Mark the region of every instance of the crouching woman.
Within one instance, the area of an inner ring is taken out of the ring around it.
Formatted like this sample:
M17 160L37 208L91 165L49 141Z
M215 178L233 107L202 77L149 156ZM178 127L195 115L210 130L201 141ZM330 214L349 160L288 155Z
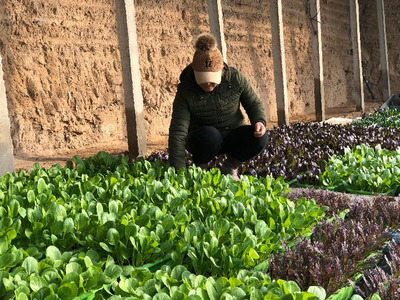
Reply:
M183 70L180 76L180 81L174 101L169 133L168 148L170 165L178 169L186 167L185 160L185 152L186 148L192 155L194 163L203 168L217 155L226 154L227 158L223 163L221 169L221 174L230 174L235 180L239 180L238 169L241 164L264 150L269 140L266 130L266 117L263 105L246 78L240 71L224 63L221 53L217 47L215 36L206 33L199 36L195 43L195 51L192 63ZM242 105L251 123L250 125L245 124L245 119L241 109Z

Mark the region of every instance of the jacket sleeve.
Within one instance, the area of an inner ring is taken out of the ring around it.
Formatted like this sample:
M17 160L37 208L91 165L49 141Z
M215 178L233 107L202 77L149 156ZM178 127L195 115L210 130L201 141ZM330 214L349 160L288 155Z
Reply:
M186 137L187 137L190 120L190 112L187 103L185 99L182 95L178 87L178 91L175 97L173 105L173 109L169 131L169 138L168 142L169 154L169 161L171 166L175 167L176 170L186 167L185 160L185 153Z
M267 120L263 104L244 75L238 70L238 79L243 89L240 97L240 101L248 116L252 125L254 125L258 122L262 122L265 126L267 124Z

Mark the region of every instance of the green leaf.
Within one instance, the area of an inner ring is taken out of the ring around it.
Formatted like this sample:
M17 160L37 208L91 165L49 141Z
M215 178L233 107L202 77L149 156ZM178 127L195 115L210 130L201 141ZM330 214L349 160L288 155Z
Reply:
M110 228L107 233L107 242L111 245L115 246L119 244L120 238L119 232L114 228Z
M187 269L186 267L182 265L177 265L179 266L174 267L172 271L170 276L175 279L175 280L180 281L182 277L182 275Z
M38 291L42 288L44 287L48 287L48 284L45 279L41 277L38 274L34 273L36 274L32 274L30 278L30 288L34 291Z
M106 268L104 272L105 275L113 280L116 280L123 272L122 268L119 266L115 265L111 265Z
M267 225L263 220L258 220L255 226L255 231L257 236L258 236L262 239L266 239L266 238L271 232Z
M326 293L325 289L319 286L310 286L307 291L310 293L311 293L318 297L318 300L325 300L326 298Z
M85 256L84 259L84 263L87 269L88 268L90 267L94 265L93 264L92 260L89 256Z
M67 218L64 220L63 229L64 234L71 233L73 233L74 229L74 222L72 218Z
M101 203L97 203L96 206L96 211L98 216L101 216L104 212L103 205Z
M99 245L106 251L110 253L114 252L113 251L106 243L102 242L100 242Z
M184 236L185 240L189 243L192 243L194 238L197 236L197 230L195 225L193 224L187 224L189 225L185 227L184 232Z
M82 273L82 269L81 265L77 262L71 262L67 264L65 270L67 274L72 272L81 273Z
M296 296L294 294L290 293L291 294L286 294L279 298L281 300L296 300ZM302 297L301 299L303 299Z
M213 229L216 234L218 239L224 235L229 231L230 227L230 222L226 219L218 219L213 225Z
M144 214L144 215L138 217L135 221L136 224L141 227L146 227L150 221L151 218L150 217L148 214Z
M372 296L370 300L382 300L380 296L379 297L379 292L378 292L373 295Z
M350 299L351 300L363 300L365 299L360 296L356 294L357 295L353 295Z
M170 230L174 225L175 221L174 217L172 215L168 215L163 219L162 224L162 226L166 232Z
M124 196L122 196L124 201L126 202L130 201L132 197L132 193L129 188L130 187L124 187L122 191L122 195Z
M351 297L353 293L353 287L351 286L346 287L342 288L333 295L329 296L328 299L329 300L349 300Z
M210 299L211 300L216 300L220 299L220 296L217 291L215 287L215 283L214 280L210 280L210 279L206 281L206 287L207 293Z
M230 292L230 296L231 294L234 298L232 299L245 299L246 295L246 293L243 289L239 287L237 287L233 288Z
M30 256L26 258L22 264L22 268L23 266L28 274L29 275L31 275L33 273L39 273L38 268L38 261L33 257Z
M117 214L118 214L119 208L118 203L115 201L113 200L109 202L109 212L111 212Z
M57 291L57 295L61 298L60 299L70 300L68 299L74 299L78 294L78 289L75 284L76 283L70 282L69 282L60 286Z
M50 229L52 233L53 234L57 236L58 235L62 233L64 229L64 222L60 221L55 221L50 227Z
M17 236L17 231L13 229L10 229L12 230L7 231L7 240L10 244Z
M139 288L144 291L147 294L151 296L155 294L156 292L156 287L157 281L154 279L150 279L146 281L145 281L144 285Z
M203 297L196 294L196 295L194 294L189 295L186 299L189 300L204 300L208 298L204 297Z
M242 281L235 277L231 277L230 279L229 277L229 284L231 288L239 287L240 286L245 284Z
M39 178L37 185L38 194L39 193L44 193L47 188L47 185L44 179L43 178Z
M29 300L28 296L27 295L29 294L29 290L28 288L28 293L23 292L19 291L18 290L18 295L16 299L17 300Z
M54 261L60 260L62 256L60 251L57 247L53 246L49 246L46 250L46 256Z
M184 225L188 221L188 217L187 213L183 210L180 210L176 215L175 217L175 221L180 225Z
M92 249L90 249L86 252L86 256L92 261L90 262L95 262L95 263L99 262L101 257L100 256L98 252Z
M16 287L15 286L13 282L13 281L8 278L3 278L2 283L7 290L15 290Z
M212 254L213 255L214 255L218 248L219 243L217 238L214 236L212 237L211 238L209 244L210 242L210 250Z
M66 274L65 275L62 280L62 284L70 283L74 283L75 285L79 286L81 279L80 275L76 272L70 272Z
M292 281L284 281L282 287L284 288L282 288L285 294L289 294L294 293L301 292L301 290L297 284L296 282Z
M87 170L86 171L86 167L84 163L79 163L76 165L76 169L78 173L78 174L82 175L80 174L85 174Z
M79 213L75 215L74 219L74 223L75 225L77 230L84 230L89 224L89 219L87 215L82 213Z
M48 284L55 283L55 282L59 283L59 276L58 272L55 268L51 268L49 265L45 265L43 262L39 262L38 267L39 271L41 272L40 274L42 279L44 279Z
M171 300L171 297L167 294L164 292L160 292L158 293L155 295L154 295L153 299L156 300Z
M33 190L29 190L27 193L27 198L29 203L34 203L35 199L35 192Z
M271 230L275 230L276 228L276 224L274 218L270 217L269 220L269 227Z
M258 259L260 258L258 254L254 249L255 248L250 248L249 252L249 256L253 259Z
M9 243L7 241L4 237L0 237L0 256L6 253L7 252Z
M8 216L11 218L15 218L18 214L20 206L20 203L16 200L11 200L8 205L8 212L9 210Z
M137 279L133 278L121 278L121 279L118 286L121 290L127 293L130 293L131 291L136 289L139 284Z
M1 256L0 257L0 269L5 268L12 267L15 261L15 255L11 253L6 253Z

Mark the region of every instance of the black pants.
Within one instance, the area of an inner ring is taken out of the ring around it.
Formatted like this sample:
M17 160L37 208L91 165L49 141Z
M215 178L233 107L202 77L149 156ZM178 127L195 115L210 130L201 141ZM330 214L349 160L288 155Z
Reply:
M202 127L191 133L188 139L188 150L193 156L193 161L198 164L202 164L207 163L213 159L216 155L226 154L242 162L244 162L253 157L264 150L269 140L268 133L259 138L254 137L254 130L253 126L245 125L232 130L227 136L223 137L220 131L214 127L208 126Z

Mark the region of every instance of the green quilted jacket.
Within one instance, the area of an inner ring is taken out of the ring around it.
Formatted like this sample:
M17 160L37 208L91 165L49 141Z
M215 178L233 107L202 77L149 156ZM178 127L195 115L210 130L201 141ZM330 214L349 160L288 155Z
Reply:
M170 123L168 147L170 164L177 169L185 167L185 156L186 138L191 131L203 126L212 126L220 130L224 137L231 130L245 124L244 117L240 108L240 104L244 108L252 125L258 122L267 123L264 109L262 103L243 74L233 67L228 67L225 63L225 73L220 84L211 92L206 92L196 83L191 65L187 66L182 72L180 76L180 81L174 101L173 106L172 118Z

